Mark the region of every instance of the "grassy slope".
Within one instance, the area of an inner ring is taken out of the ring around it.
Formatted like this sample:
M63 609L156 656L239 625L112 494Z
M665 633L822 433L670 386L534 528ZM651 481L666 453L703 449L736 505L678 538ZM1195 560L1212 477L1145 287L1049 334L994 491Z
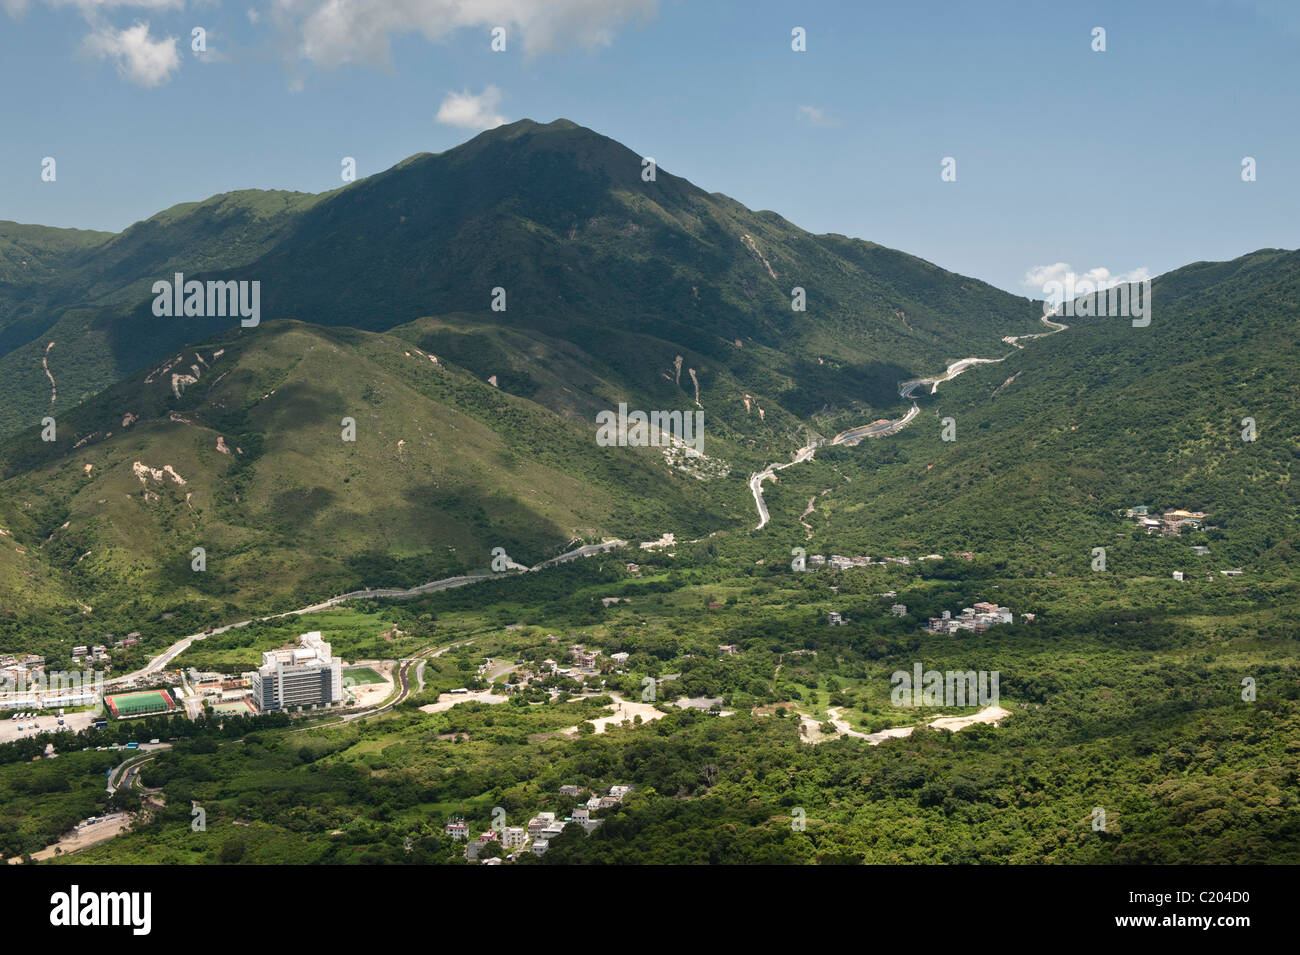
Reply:
M1300 378L1295 365L1295 332L1300 313L1300 254L1264 251L1227 263L1193 265L1157 280L1152 325L1134 329L1127 319L1074 319L1066 332L1028 344L1001 364L973 368L923 401L923 415L896 438L818 454L818 463L786 471L768 496L776 534L802 540L795 518L812 495L830 488L809 520L817 530L816 546L850 551L921 553L967 550L1017 556L1031 572L1088 566L1092 546L1116 547L1133 559L1128 568L1151 573L1200 567L1186 560L1189 543L1209 543L1214 554L1207 570L1253 563L1257 568L1295 565L1297 501L1291 476L1298 451L1293 423L1300 400ZM1205 511L1221 530L1176 540L1131 539L1131 525L1111 512L1139 504ZM1257 419L1259 440L1242 442L1242 421L1247 415ZM942 418L955 418L957 441L941 441Z
M707 483L668 469L655 449L596 448L593 425L563 418L537 404L503 392L395 337L278 322L224 344L193 349L184 356L202 372L178 400L171 391L171 373L139 375L72 413L51 446L31 430L7 442L0 457L0 526L9 532L0 545L0 584L11 607L62 606L72 594L110 614L134 614L142 624L165 607L192 600L218 614L239 608L300 606L309 595L326 595L359 586L408 585L489 564L491 547L504 546L516 559L532 563L559 553L572 538L713 530L729 499L739 513L743 476ZM133 464L173 468L187 483L135 475ZM199 575L189 569L191 547L207 548L208 571ZM341 440L343 417L356 419L356 443Z

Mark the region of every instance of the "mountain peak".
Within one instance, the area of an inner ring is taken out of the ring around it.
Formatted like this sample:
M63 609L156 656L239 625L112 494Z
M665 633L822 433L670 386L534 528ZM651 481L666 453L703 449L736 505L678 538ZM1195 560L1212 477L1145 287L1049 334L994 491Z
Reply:
M472 140L506 140L529 134L566 132L580 130L595 136L600 135L565 118L558 118L548 123L539 122L528 118L524 118L492 128L481 133Z

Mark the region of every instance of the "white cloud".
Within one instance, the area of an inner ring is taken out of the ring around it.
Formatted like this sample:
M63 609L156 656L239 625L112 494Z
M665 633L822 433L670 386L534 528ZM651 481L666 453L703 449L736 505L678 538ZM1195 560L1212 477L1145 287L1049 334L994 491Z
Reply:
M90 56L116 61L120 75L141 87L154 87L168 82L179 68L180 62L176 36L151 40L148 23L141 22L119 31L105 25L97 28L83 42L83 48Z
M505 124L507 119L495 111L501 97L500 91L493 85L488 85L481 94L475 95L466 90L459 93L453 92L448 94L440 104L436 118L438 122L458 127L481 131Z
M466 36L464 41L481 43L486 50L490 42L489 31L496 26L506 28L507 52L517 46L530 55L571 47L590 49L610 45L618 28L628 19L647 19L656 13L658 0L273 0L273 15L280 28L293 39L296 56L326 68L352 62L388 65L392 37L417 32L433 43L444 40L457 30L472 28L482 31L479 37Z
M153 87L169 81L180 66L175 37L150 39L148 24L138 22L130 28L117 30L106 22L104 10L127 8L144 11L160 11L184 8L184 0L44 0L47 6L53 8L76 8L92 31L82 41L82 52L97 58L114 60L123 77L142 86ZM12 18L20 18L31 5L31 0L0 0L0 7Z
M1078 288L1081 283L1090 283L1093 291L1104 290L1117 285L1144 281L1152 278L1148 267L1139 267L1125 272L1113 274L1105 267L1096 267L1083 272L1077 272L1067 263L1059 262L1054 264L1034 267L1026 273L1020 285L1033 297L1046 297L1055 304L1059 304L1062 296L1062 290Z
M800 105L798 108L798 118L814 126L833 126L838 125L837 121L826 115L823 109L809 105Z

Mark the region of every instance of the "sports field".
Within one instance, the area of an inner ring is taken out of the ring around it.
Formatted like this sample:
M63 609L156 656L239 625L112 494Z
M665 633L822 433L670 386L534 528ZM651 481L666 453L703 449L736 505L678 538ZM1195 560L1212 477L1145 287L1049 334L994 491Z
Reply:
M105 703L115 718L126 718L149 714L169 712L175 708L175 702L166 690L158 690L105 696Z
M343 671L343 678L345 685L365 685L382 683L386 682L384 677L369 667L354 667Z
M235 715L245 715L243 716L255 715L256 712L251 702L247 700L236 700L238 701L225 702L214 704L212 708L214 713L218 714Z

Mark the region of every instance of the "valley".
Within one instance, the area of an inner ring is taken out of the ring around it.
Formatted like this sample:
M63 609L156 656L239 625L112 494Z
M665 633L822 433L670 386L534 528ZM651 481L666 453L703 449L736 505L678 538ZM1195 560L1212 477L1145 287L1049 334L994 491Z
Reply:
M471 860L457 835L554 816L560 830L510 846L511 864L784 864L1293 862L1300 847L1293 752L1300 734L1300 659L1292 627L1300 559L1295 482L1300 253L1270 248L1157 276L1149 324L1099 318L1063 322L1036 303L872 242L812 232L662 171L646 182L638 153L569 121L505 123L441 154L422 153L334 192L240 191L174 207L113 235L0 223L0 649L10 674L96 666L110 694L182 694L175 711L130 715L42 737L25 730L0 746L0 854L45 863L463 864ZM263 668L334 657L366 690L315 712L255 706ZM998 699L903 705L891 696L891 675L920 669L1000 676ZM250 297L226 314L154 314L152 286L175 277ZM631 407L657 423L688 415L699 456L599 433ZM130 831L47 855L80 820L140 810ZM1119 516L1137 506L1198 517L1166 535ZM161 741L110 794L125 746ZM190 828L194 806L207 812L207 831ZM38 278L10 265L50 262Z

